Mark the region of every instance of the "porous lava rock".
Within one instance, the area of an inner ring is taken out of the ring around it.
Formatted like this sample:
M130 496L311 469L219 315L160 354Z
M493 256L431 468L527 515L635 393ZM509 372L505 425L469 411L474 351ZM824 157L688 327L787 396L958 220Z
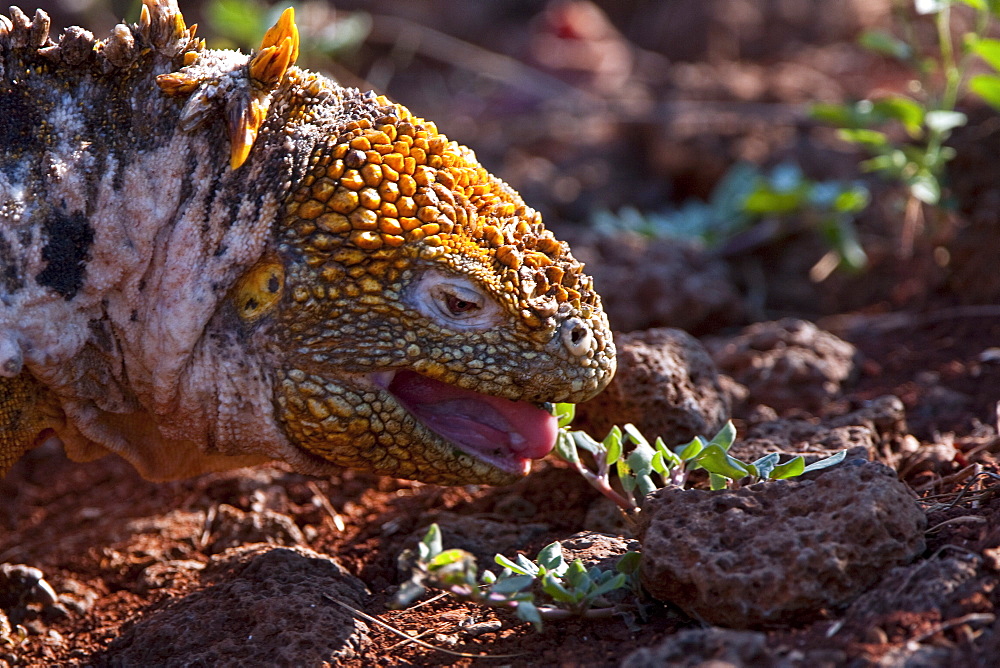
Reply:
M747 405L764 404L782 412L795 408L817 413L830 399L839 395L842 387L855 373L857 352L854 346L804 320L787 318L778 321L757 323L746 328L737 336L722 342L714 341L708 344L718 369L748 389Z
M809 418L762 419L749 421L744 437L732 446L729 453L744 461L753 461L764 455L774 452L803 456L808 463L846 449L848 458L857 457L881 462L899 470L898 463L901 457L911 456L915 448L920 449L920 444L908 433L904 406L896 396L886 395L866 402L848 413L823 419ZM761 416L766 411L756 411Z
M638 332L615 335L618 369L610 385L592 400L577 405L577 417L573 428L585 430L596 438L601 438L614 426L631 422L650 439L661 436L667 444L681 444L698 435L711 437L724 425L730 414L729 397L720 384L714 363L699 341L681 330L670 328L659 328Z
M658 599L675 604L692 617L730 628L757 628L779 623L801 623L815 617L823 608L847 604L878 580L888 569L906 563L923 551L926 518L907 487L884 464L852 460L801 478L760 483L742 489L721 491L662 489L648 497L643 508L640 531L643 556L641 575L644 586Z
M335 601L341 601L355 608L362 608L369 595L363 583L348 573L332 558L304 548L280 548L261 544L235 548L215 557L203 573L209 586L176 600L167 599L114 641L96 663L111 666L246 666L250 656L261 665L324 665L325 661L337 665L342 661L356 657L368 641L368 627Z

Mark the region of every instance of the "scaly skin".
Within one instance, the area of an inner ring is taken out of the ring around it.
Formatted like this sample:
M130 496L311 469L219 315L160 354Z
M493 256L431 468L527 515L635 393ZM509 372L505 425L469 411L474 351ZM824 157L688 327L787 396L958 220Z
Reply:
M614 371L614 348L601 302L582 266L511 188L482 168L471 153L401 106L294 67L299 36L287 11L254 55L204 49L170 0L146 0L138 25L118 25L103 42L74 27L52 43L46 15L0 17L0 473L50 429L83 461L112 451L128 459L149 479L167 479L278 458L313 475L344 466L445 484L509 482L525 472L455 442L433 425L447 423L454 408L467 425L480 412L526 415L519 402L584 401L604 388ZM417 417L413 404L427 386L410 372L445 383L444 399ZM516 453L523 438L495 415L471 430L506 434L503 448Z

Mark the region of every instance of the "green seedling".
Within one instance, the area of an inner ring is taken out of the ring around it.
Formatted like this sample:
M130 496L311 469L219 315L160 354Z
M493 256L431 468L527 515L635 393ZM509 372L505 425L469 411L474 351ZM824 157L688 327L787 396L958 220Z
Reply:
M630 517L640 510L644 498L661 487L672 486L684 488L690 472L701 469L708 473L710 487L714 490L733 488L762 481L790 478L837 464L845 458L846 450L808 465L798 455L781 464L779 453L769 454L751 463L743 462L728 453L736 438L736 429L730 420L711 440L698 436L688 443L671 448L658 436L652 444L632 425L627 423L623 428L614 427L603 441L598 442L584 432L568 430L576 409L572 404L556 404L555 411L560 430L554 450L556 456L570 464L592 485L617 504ZM609 478L613 469L621 486L621 494L614 488ZM580 451L588 453L593 462L592 466L584 462Z
M620 611L620 607L607 600L607 595L616 590L630 588L637 591L638 553L628 551L618 562L614 571L585 567L580 560L565 561L559 541L542 548L534 562L521 554L512 560L499 554L494 559L502 569L497 575L486 569L480 574L473 555L461 549L443 549L439 527L433 523L418 546L416 555L407 551L400 560L412 563L410 579L402 585L394 600L395 607L405 607L425 594L428 588L443 590L461 599L485 605L512 609L519 619L533 624L540 631L544 620L552 621L577 616L592 618L609 616Z

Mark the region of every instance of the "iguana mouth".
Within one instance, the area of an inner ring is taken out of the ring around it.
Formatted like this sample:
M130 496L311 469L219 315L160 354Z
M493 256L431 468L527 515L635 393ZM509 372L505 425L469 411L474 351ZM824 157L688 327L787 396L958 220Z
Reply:
M543 458L552 450L557 434L557 421L549 412L529 402L512 400L480 393L436 380L409 370L399 370L372 374L371 379L391 395L424 426L463 452L505 471L522 477L530 470L530 460Z

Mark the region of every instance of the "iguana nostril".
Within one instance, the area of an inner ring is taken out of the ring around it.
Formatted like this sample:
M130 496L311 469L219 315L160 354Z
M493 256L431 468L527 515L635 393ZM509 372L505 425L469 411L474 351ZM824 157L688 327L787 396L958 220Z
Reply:
M561 337L563 344L572 355L576 356L580 356L588 354L592 348L593 336L590 329L582 319L578 318L571 318L563 323L561 330Z

